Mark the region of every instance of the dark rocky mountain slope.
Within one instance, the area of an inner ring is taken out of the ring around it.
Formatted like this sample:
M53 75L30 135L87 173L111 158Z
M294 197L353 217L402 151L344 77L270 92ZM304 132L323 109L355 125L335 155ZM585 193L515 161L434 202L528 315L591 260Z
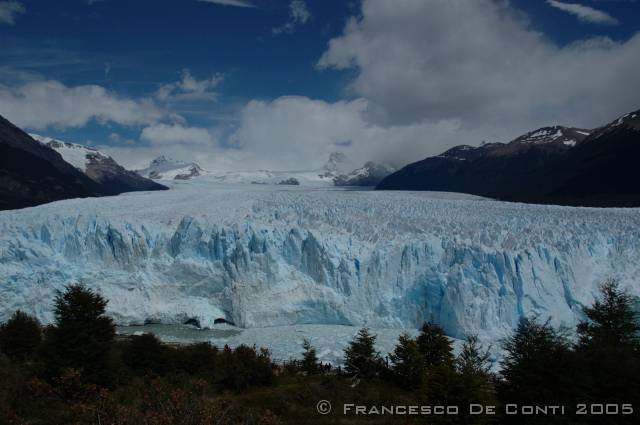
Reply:
M32 134L33 138L61 154L64 160L68 162L93 180L100 184L104 195L115 195L126 192L137 191L164 190L168 188L140 175L136 172L127 170L119 164L110 156L90 147Z
M592 131L557 126L540 129L526 134L506 144L500 143L485 144L479 147L463 146L455 147L440 155L410 164L387 177L376 188L380 190L423 190L461 192L510 201L581 206L640 206L640 188L637 184L640 176L637 160L640 154L640 111L626 115L605 126Z
M111 195L137 189L126 185L117 187L109 177L102 179L94 179L69 163L55 150L35 140L22 130L4 118L0 116L0 210L23 208L59 200L72 198Z

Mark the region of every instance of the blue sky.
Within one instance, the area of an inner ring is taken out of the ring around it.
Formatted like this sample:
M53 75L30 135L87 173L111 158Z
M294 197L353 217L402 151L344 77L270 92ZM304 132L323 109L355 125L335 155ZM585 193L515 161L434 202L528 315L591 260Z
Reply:
M403 164L461 142L476 144L486 139L502 140L534 126L561 120L563 124L596 125L631 107L640 108L640 100L618 95L623 88L615 88L608 99L587 108L579 98L602 100L605 85L614 82L616 73L630 76L639 44L635 37L640 25L640 2L595 0L514 0L510 2L443 0L398 0L390 11L382 0L356 1L322 0L60 0L54 1L0 0L0 113L33 132L98 146L134 167L159 153L199 160L214 167L255 166L286 168L315 165L316 159L346 146L361 161L373 159ZM548 87L564 87L573 78L560 68L586 65L604 58L615 62L620 68L581 76L570 90L559 90L558 99L529 101L546 82L545 75L558 74ZM540 57L528 67L540 68L528 81L520 82L522 70L512 64L525 61L520 48ZM485 47L488 53L467 62L467 49L477 52ZM469 33L448 47L448 41L467 29ZM626 90L636 87L637 77L629 77ZM500 38L515 39L504 46ZM479 80L476 86L468 84L470 79ZM516 92L512 100L507 87ZM475 70L467 75L460 68Z

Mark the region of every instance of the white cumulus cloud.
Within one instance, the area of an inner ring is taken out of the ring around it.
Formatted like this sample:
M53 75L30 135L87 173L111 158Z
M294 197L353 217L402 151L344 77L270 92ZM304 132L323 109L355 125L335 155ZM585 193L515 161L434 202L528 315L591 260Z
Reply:
M0 114L19 126L31 129L43 129L49 126L68 127L82 127L93 119L104 123L111 122L126 125L151 124L166 115L153 101L146 99L133 99L117 95L98 85L83 85L69 87L60 82L51 80L29 82L15 87L10 87L0 84Z
M212 136L206 128L184 126L176 123L171 124L157 123L143 129L141 135L141 139L149 142L154 145L172 145L179 144L188 145L213 144L214 140Z
M350 85L351 92L370 101L369 119L384 125L399 125L426 121L459 120L463 127L475 128L487 124L521 132L544 125L556 123L590 127L603 123L615 116L639 108L637 94L640 90L640 34L625 41L615 42L605 38L584 40L565 46L558 46L530 27L528 22L507 2L487 0L409 0L364 0L360 15L349 20L341 36L332 39L318 63L319 68L356 69L357 75Z

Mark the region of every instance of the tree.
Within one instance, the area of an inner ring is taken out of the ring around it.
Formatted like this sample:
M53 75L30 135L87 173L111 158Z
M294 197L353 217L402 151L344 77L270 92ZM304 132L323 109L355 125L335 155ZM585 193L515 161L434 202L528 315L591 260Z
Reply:
M39 322L34 318L19 310L17 310L8 321L0 326L0 350L4 353L11 359L17 361L23 361L30 360L34 358L42 342L42 331Z
M450 341L441 327L433 323L425 322L422 326L416 340L417 347L422 359L425 376L425 388L424 393L429 403L446 403L453 399L455 395L455 387L456 377L454 363L453 349Z
M635 404L640 403L640 347L638 315L634 309L636 299L620 288L616 281L608 280L600 288L600 296L592 306L584 309L586 320L578 324L577 329L579 338L576 347L583 368L582 377L585 398L599 402L617 403L621 400Z
M476 376L485 376L489 374L490 366L489 362L490 356L489 350L484 350L480 344L477 336L475 335L468 336L463 344L462 349L455 362L457 371L462 375L471 377Z
M122 354L122 361L132 370L144 374L152 374L162 375L171 369L169 348L165 345L154 335L150 333L145 333L138 336L132 336L128 342L124 347Z
M418 388L423 385L425 376L425 369L422 355L415 340L406 334L399 336L398 342L393 352L389 354L391 365L392 374L397 383L406 388Z
M522 318L514 334L502 342L502 348L506 353L501 364L502 368L502 380L499 385L500 399L506 403L570 405L577 403L577 392L576 379L579 375L576 370L576 362L569 343L564 334L553 329L548 322L541 324L530 318ZM556 418L542 417L527 423L551 423L555 420L567 420L561 417ZM522 421L516 416L508 417L504 420Z
M110 347L115 335L115 327L111 318L104 315L107 302L103 297L85 286L80 284L73 284L66 287L64 291L58 293L55 299L55 325L47 335L48 371L56 377L64 368L72 368L80 371L85 380L95 383L106 383L110 375Z
M425 322L421 328L418 336L416 340L418 348L423 357L423 360L426 368L431 368L439 366L443 366L453 368L454 362L453 349L450 340L445 335L441 327L435 324Z
M577 329L579 336L579 347L585 349L595 345L599 345L640 348L640 325L638 321L638 313L632 308L637 299L620 288L618 282L614 280L609 280L600 286L600 299L596 300L593 306L583 309L587 320L578 324Z
M302 364L301 362L302 370L309 374L314 374L318 373L319 369L319 365L316 350L311 344L309 340L305 338L303 342L303 350L304 348Z
M484 350L475 334L467 337L462 347L461 351L455 360L458 380L457 390L455 394L456 404L464 406L468 406L472 403L486 405L496 405L495 400L489 363L490 353L488 349ZM484 415L476 416L470 416L465 414L465 423L485 423L491 419Z
M219 366L216 371L216 378L217 382L222 388L237 391L242 391L252 386L266 386L272 384L275 376L269 350L261 348L258 351L255 346L251 347L245 345L241 345L232 350L224 350L219 360Z
M379 354L375 349L375 344L376 336L370 334L368 328L362 328L344 351L345 355L345 369L348 374L356 375L363 378L372 378L378 374L380 367L380 358Z

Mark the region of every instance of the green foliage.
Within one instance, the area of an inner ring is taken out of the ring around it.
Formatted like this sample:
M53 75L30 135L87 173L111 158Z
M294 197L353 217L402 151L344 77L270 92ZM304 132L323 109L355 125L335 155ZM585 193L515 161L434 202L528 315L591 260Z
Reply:
M534 404L548 404L575 405L580 391L576 381L579 377L578 360L572 351L571 346L563 332L559 332L550 326L548 322L541 324L530 318L522 318L514 334L503 342L503 349L507 352L502 362L502 379L499 388L502 401L521 405ZM559 417L531 419L528 423L562 423ZM518 418L514 416L509 418L514 421Z
M416 341L418 348L423 357L424 364L427 369L442 366L449 368L453 368L454 364L453 348L449 339L445 335L441 327L435 324L425 322L421 328Z
M579 339L576 348L581 367L580 380L584 399L593 400L604 403L618 403L622 401L640 403L640 342L638 335L640 328L637 314L633 307L636 299L621 289L615 281L609 280L600 287L600 296L591 307L585 308L586 321L579 323L577 329Z
M467 338L463 344L462 349L455 362L457 371L463 376L474 377L486 377L489 373L490 368L489 361L490 355L489 350L483 350L476 335L472 335L467 337Z
M216 376L216 384L225 389L236 391L242 391L252 386L261 386L273 384L275 377L269 351L261 348L258 352L255 347L251 347L244 345L240 345L234 350L224 351L221 355L219 361L220 368L219 372Z
M472 403L484 405L496 405L496 400L494 388L492 382L493 377L490 371L490 366L489 362L490 354L488 349L485 350L480 344L477 336L473 335L467 337L458 356L455 360L456 371L458 372L456 386L455 399L457 405L468 406ZM491 418L483 415L479 417L473 415L469 415L466 409L463 415L465 424L482 424L491 422Z
M55 325L46 334L46 342L47 366L51 376L58 376L66 368L77 369L88 382L107 384L111 375L110 354L111 344L115 335L115 327L111 318L104 315L107 302L103 297L83 285L74 284L67 287L63 292L59 292L55 299Z
M150 333L146 333L142 335L131 337L125 346L121 354L124 364L131 370L144 375L163 375L171 369L170 349L164 344L154 335Z
M638 321L638 314L633 307L636 299L627 292L620 289L619 284L614 280L608 280L600 288L601 299L596 300L593 306L585 308L584 312L588 320L579 323L577 330L580 337L578 346L582 349L587 349L597 346L616 346L622 348L640 349L640 325Z
M377 376L380 370L381 359L379 354L375 349L375 344L376 336L370 334L366 327L361 329L355 337L344 350L345 356L345 370L348 374L355 375L362 378L371 378Z
M425 364L423 356L419 349L416 341L406 334L404 334L399 337L398 343L389 357L391 364L391 368L392 374L396 382L400 385L407 388L419 388L424 384L425 378Z
M311 344L309 340L305 338L303 342L303 348L304 350L301 365L302 370L308 374L315 374L319 372L319 365L316 350Z
M391 367L385 367L375 349L375 336L362 328L345 351L346 371L364 379L362 383L341 374L313 374L319 367L315 349L305 339L303 360L293 362L289 372L273 364L268 350L245 346L219 351L207 343L184 346L166 345L150 334L113 340L113 323L103 315L107 301L82 286L71 286L56 298L56 324L45 328L45 348L39 351L35 329L40 332L36 321L19 312L0 328L1 347L24 347L19 354L0 355L0 424L57 424L61 423L160 424L310 424L335 423L336 415L314 415L315 404L322 399L331 400L335 407L347 402L370 406L389 405L461 405L460 416L407 417L407 423L522 424L603 424L604 416L535 416L509 415L499 416L467 415L465 407L471 403L500 406L505 403L524 405L574 405L579 402L640 404L640 351L638 345L638 325L633 307L634 299L611 281L602 286L600 298L585 310L586 320L578 325L578 342L572 345L563 332L529 318L522 319L513 335L502 342L505 353L500 380L491 373L488 353L473 335L466 339L458 356L454 360L450 341L438 326L425 323L416 339L403 334L389 357ZM346 416L339 417L340 424L396 423L387 416ZM637 424L637 415L607 417L607 423ZM38 361L21 361L36 356L49 366L45 381Z
M11 359L17 361L25 361L34 359L42 343L42 331L39 322L34 318L19 310L18 309L7 322L0 325L0 350Z
M174 370L178 370L191 375L197 375L205 377L211 377L216 370L219 352L217 348L208 343L198 343L180 347L174 350L173 357L173 366Z

